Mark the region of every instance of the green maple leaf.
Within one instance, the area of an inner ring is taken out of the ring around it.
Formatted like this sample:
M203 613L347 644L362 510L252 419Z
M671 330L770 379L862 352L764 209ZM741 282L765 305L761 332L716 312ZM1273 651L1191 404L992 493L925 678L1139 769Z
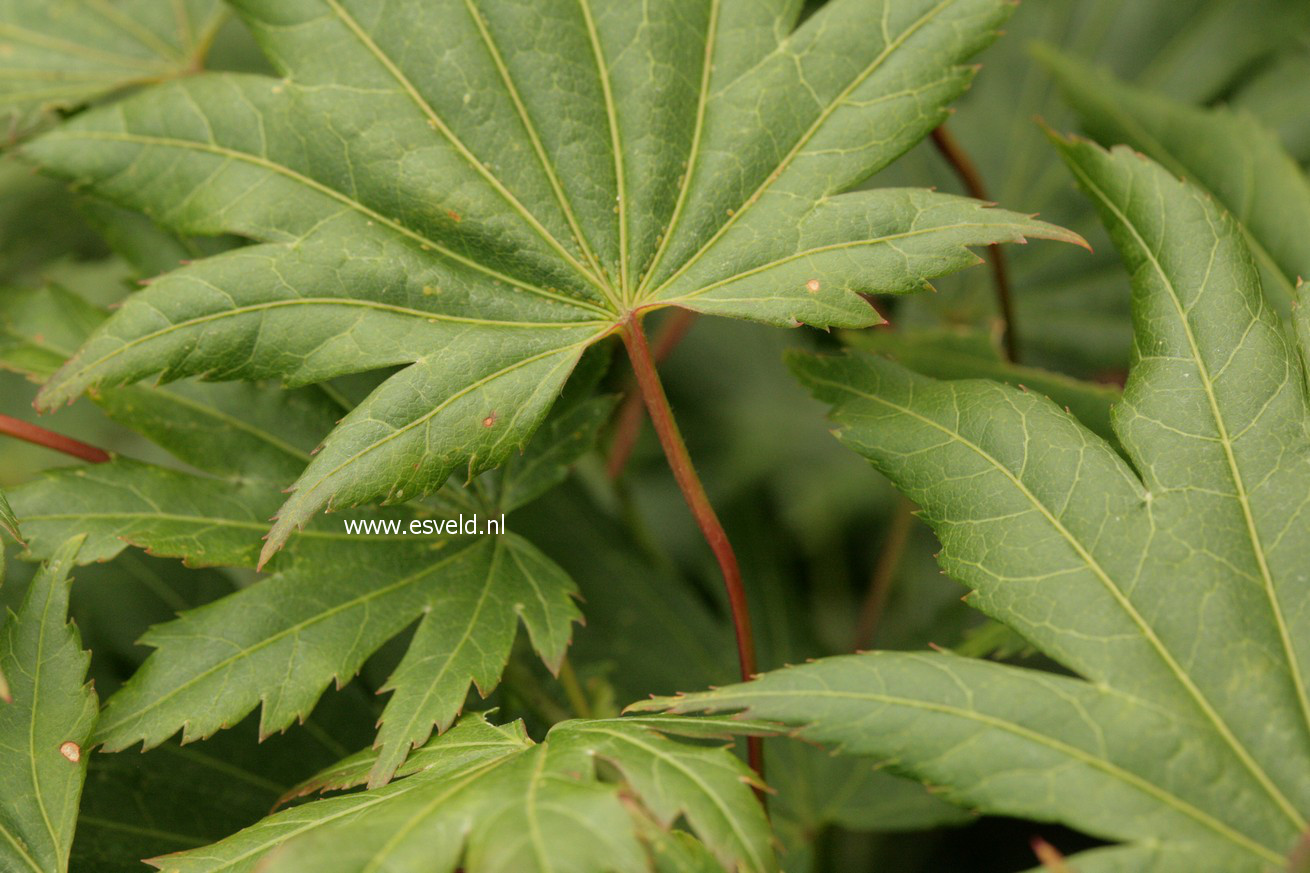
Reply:
M153 374L311 383L346 373L405 365L343 419L296 482L269 535L264 561L318 510L404 500L432 491L461 466L471 475L504 462L540 423L582 352L646 311L671 306L783 325L866 326L880 321L861 293L918 291L930 278L976 262L965 246L1037 236L1077 241L1076 236L1031 219L920 189L843 192L889 163L938 124L974 73L959 63L989 43L1012 6L1007 0L836 0L792 32L801 4L795 0L632 3L564 0L476 4L470 0L379 4L357 0L243 0L234 4L285 79L217 74L175 82L78 118L33 143L26 152L42 165L184 234L240 234L261 243L171 272L128 301L50 381L39 400L48 409L92 387L122 384Z
M269 578L148 631L140 641L157 649L127 684L109 699L94 739L113 751L140 741L150 748L182 729L184 741L200 739L236 722L262 703L261 732L266 735L306 717L329 681L343 682L355 674L369 655L418 619L416 634L383 690L393 692L380 720L377 784L385 782L411 749L451 723L462 707L471 682L485 695L497 686L521 620L548 668L558 670L578 618L573 580L529 542L513 533L472 536L410 536L402 533L346 534L339 522L322 521L296 533ZM266 515L276 505L277 492L121 460L91 468L57 471L15 491L14 499L28 529L29 557L39 557L71 529L88 532L83 560L106 560L130 544L195 565L254 566ZM423 521L408 514L360 514L361 520ZM474 505L484 518L489 509Z
M96 695L85 680L89 657L81 648L77 631L67 620L69 574L81 542L76 537L61 545L32 581L18 614L9 613L0 632L0 670L10 678L9 696L0 701L0 803L0 864L7 870L47 873L66 870L86 767L86 744L97 716Z
M946 655L880 653L831 659L665 705L682 710L731 708L800 725L805 736L885 759L897 768L943 787L954 800L992 812L1061 822L1122 845L1071 858L1078 871L1265 871L1281 865L1306 828L1310 805L1310 498L1307 374L1261 291L1259 272L1236 221L1202 193L1127 148L1108 153L1088 142L1060 142L1060 151L1099 210L1133 277L1136 343L1132 371L1113 424L1127 459L1044 398L985 381L937 382L871 356L796 359L795 370L819 397L834 404L842 440L870 460L921 506L942 542L944 569L975 590L969 600L1083 678L1071 678Z
M12 138L31 131L53 110L70 109L134 85L156 82L195 71L226 16L220 0L179 0L170 4L156 0L3 0L0 4L0 135Z
M325 798L278 813L214 845L153 860L166 873L234 871L341 871L378 868L446 873L460 868L481 873L532 871L649 871L653 852L670 849L668 829L681 817L701 843L680 846L671 866L660 858L660 869L730 870L755 873L777 869L766 818L751 792L752 773L725 748L674 741L665 733L705 739L768 727L664 718L566 721L556 725L540 745L529 739L520 723L498 726L471 714L449 731L415 752L394 782L382 788ZM366 751L349 758L299 787L293 794L354 788L367 780L376 756Z
M355 683L323 702L298 730L260 740L254 718L203 742L184 745L171 741L142 754L95 754L90 756L70 863L70 869L114 873L142 870L139 859L200 846L218 840L264 817L288 789L303 779L307 771L325 767L372 739L376 710L363 687ZM134 639L148 624L170 618L176 609L199 605L237 589L226 573L183 569L174 561L129 554L111 563L92 565L78 571L75 614L80 616L84 642L98 656L92 671L101 694L122 684L146 657L146 651Z
M511 533L473 537L408 535L413 512L356 513L356 520L398 522L404 530L349 534L338 520L317 519L295 535L271 577L147 633L143 641L161 650L108 702L95 740L117 750L142 740L150 748L179 730L191 741L235 723L263 701L261 729L265 735L306 717L330 680L345 681L381 645L418 618L418 631L385 688L394 693L381 718L377 783L385 782L412 746L425 742L434 726L443 730L461 710L471 681L485 695L497 686L520 620L549 669L558 669L578 616L573 580L528 541ZM200 476L128 460L54 471L14 492L19 512L29 529L27 558L44 558L73 533L86 534L80 561L110 561L131 544L197 566L254 566L266 520L282 499L270 482L308 460L317 429L341 414L336 399L315 385L289 392L258 384L179 383L98 390L94 398L112 417L217 478ZM441 521L461 513L490 519L523 506L563 479L571 465L592 446L613 402L604 397L576 400L558 408L527 452L467 490L450 486L424 510ZM105 314L67 290L52 287L13 292L0 303L0 364L36 376L50 372Z

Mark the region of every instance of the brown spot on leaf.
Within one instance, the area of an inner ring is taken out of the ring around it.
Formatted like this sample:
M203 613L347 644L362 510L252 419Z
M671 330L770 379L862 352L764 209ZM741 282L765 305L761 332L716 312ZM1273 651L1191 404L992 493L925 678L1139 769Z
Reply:
M818 293L821 287L818 279L811 279L805 285L810 293Z
M69 761L73 763L79 763L81 755L81 748L76 742L68 741L60 745L59 749L61 754Z
M459 213L454 210L447 210L447 214L449 218L457 223L462 221L462 217Z
M494 411L482 420L482 425L487 428L494 426L498 419L497 413Z

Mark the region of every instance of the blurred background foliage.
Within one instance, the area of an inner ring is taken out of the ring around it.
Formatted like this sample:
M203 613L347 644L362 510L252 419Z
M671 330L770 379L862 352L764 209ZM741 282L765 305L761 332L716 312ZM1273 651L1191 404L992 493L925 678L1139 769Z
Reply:
M698 319L662 367L693 457L741 557L752 595L765 669L858 648L943 646L989 657L1026 658L1021 642L961 604L962 588L939 573L934 538L878 475L829 436L822 409L789 377L780 355L788 347L834 348L847 342L874 348L941 378L989 375L1046 390L1101 432L1129 357L1128 281L1085 200L1077 195L1036 120L1061 130L1078 128L1048 72L1032 55L1033 43L1049 44L1137 85L1186 104L1244 108L1273 129L1296 160L1310 163L1310 4L1302 0L1025 0L1000 41L980 58L983 70L947 127L975 164L991 200L1079 231L1097 251L1052 245L1007 249L1022 372L1003 361L991 273L980 267L940 281L936 293L877 301L891 324L860 337L778 330L720 319ZM614 713L631 699L731 681L736 669L731 630L715 570L648 428L617 482L605 475L606 437L565 484L509 521L574 575L583 592L587 624L577 632L571 658L591 713ZM120 860L200 845L259 819L289 786L371 739L378 688L407 641L388 644L342 692L327 694L308 723L258 745L251 721L203 743L93 758L74 853L74 870L144 869ZM87 200L8 157L0 161L0 368L0 413L32 421L35 383L77 340L42 322L71 293L104 308L177 262L239 241L175 240L137 216ZM804 744L769 741L773 812L788 871L1011 871L1033 864L1029 838L1039 835L1068 853L1088 845L1086 838L1052 826L974 818L914 784L830 757ZM244 573L192 569L129 549L113 561L79 571L72 611L93 654L92 674L103 700L147 654L133 642L146 627L249 582ZM580 706L531 656L516 657L502 687L486 703L540 731ZM83 399L40 424L130 457L176 466L181 464ZM939 151L926 141L869 184L966 191ZM0 444L0 487L14 487L44 469L76 461L8 439ZM208 67L262 71L264 63L240 24L231 19L217 31ZM14 607L33 571L7 542L0 603ZM604 390L623 393L627 374L617 365L604 378ZM349 380L342 393L359 397L369 380ZM596 367L604 370L611 349L598 349Z

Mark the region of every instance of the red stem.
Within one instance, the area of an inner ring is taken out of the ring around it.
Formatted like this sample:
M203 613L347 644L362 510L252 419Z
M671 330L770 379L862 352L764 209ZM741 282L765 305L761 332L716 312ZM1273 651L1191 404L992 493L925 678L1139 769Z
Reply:
M981 175L973 161L943 123L931 132L931 140L952 168L971 197L985 201L989 200ZM1000 244L990 244L989 249L994 286L998 305L1004 326L1004 341L1007 358L1016 363L1019 358L1015 319L1004 250Z
M698 313L688 309L676 308L674 312L661 324L654 341L653 356L656 363L664 362L685 336L697 318Z
M735 630L742 681L750 681L758 671L748 603L735 553L699 478L682 437L657 371L655 362L639 319L634 315L627 321L621 334L632 365L640 393L650 414L651 420L676 481L703 535L717 559L724 580ZM748 750L751 767L763 776L762 740L758 737L748 737Z
M1033 851L1044 869L1053 873L1071 873L1070 868L1067 864L1064 855L1049 843L1039 836L1035 836L1029 841Z
M617 414L614 435L606 467L609 478L613 480L620 476L630 457L640 435L644 416L644 405L640 392L629 392ZM653 356L656 364L664 362L686 334L694 322L697 314L693 311L680 308L660 325L654 339Z
M1288 857L1287 873L1307 873L1310 869L1310 830L1306 830L1302 835L1297 845Z
M633 392L626 396L618 412L609 456L606 463L606 471L609 478L614 481L622 474L639 438L644 417L644 404L639 393Z
M0 415L0 434L8 435L28 442L61 452L91 463L103 463L111 460L111 456L101 449L12 417Z

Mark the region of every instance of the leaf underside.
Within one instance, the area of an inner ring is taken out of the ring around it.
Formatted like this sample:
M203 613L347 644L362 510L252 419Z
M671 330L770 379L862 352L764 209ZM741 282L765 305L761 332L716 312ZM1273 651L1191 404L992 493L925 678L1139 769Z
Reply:
M319 510L407 500L433 491L456 469L472 475L506 461L540 423L582 352L643 311L670 305L775 324L860 327L879 321L863 293L919 291L930 278L977 262L965 247L1035 236L1077 241L1069 232L973 202L919 190L844 191L879 170L937 125L973 74L959 63L989 43L1012 6L1004 0L837 0L793 30L800 4L791 0L634 4L617 0L375 2L360 0L242 0L235 5L284 79L218 73L171 83L72 120L24 149L44 167L183 234L237 234L258 243L169 273L132 297L48 383L39 400L48 409L93 387L119 385L151 376L281 380L295 386L390 365L403 367L338 424L296 482L269 535L264 561Z
M1235 220L1197 190L1126 147L1108 153L1088 142L1057 141L1080 185L1095 203L1133 277L1136 342L1132 372L1112 423L1127 460L1045 398L984 381L937 382L868 355L794 359L794 370L818 397L833 404L840 438L885 473L920 506L942 542L941 564L974 590L969 602L1015 629L1082 680L950 656L882 652L832 659L771 674L756 682L652 704L681 711L735 709L804 726L803 733L942 786L954 800L990 812L1062 822L1121 845L1070 859L1079 871L1261 871L1280 867L1308 824L1310 758L1310 576L1310 448L1306 373L1261 288L1258 267Z

